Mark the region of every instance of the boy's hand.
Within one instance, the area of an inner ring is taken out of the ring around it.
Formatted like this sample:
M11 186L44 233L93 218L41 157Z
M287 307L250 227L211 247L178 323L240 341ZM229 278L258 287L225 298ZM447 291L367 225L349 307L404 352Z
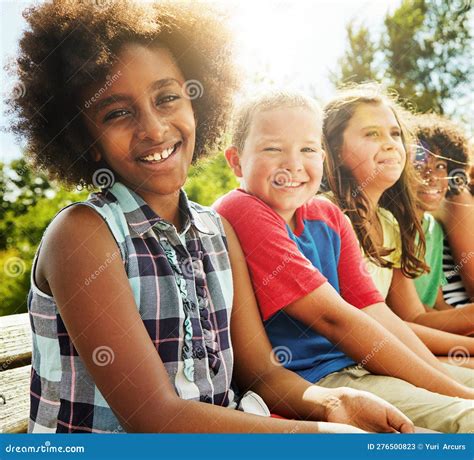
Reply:
M414 425L403 413L393 406L377 396L367 392L344 387L334 389L331 393L325 400L326 414L326 421L354 425L366 431L382 433L389 432L414 433Z

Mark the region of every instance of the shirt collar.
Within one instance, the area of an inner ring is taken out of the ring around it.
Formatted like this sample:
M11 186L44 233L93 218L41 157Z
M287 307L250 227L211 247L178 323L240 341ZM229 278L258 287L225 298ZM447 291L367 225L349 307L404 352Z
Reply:
M103 193L113 195L123 211L127 222L132 230L137 234L141 236L155 226L163 230L173 225L155 213L149 205L144 201L142 197L135 192L119 182L115 182L113 186ZM194 207L192 202L189 201L184 190L180 190L179 206L183 211L184 219L182 233L186 233L192 225L201 233L212 235L216 232L211 231Z

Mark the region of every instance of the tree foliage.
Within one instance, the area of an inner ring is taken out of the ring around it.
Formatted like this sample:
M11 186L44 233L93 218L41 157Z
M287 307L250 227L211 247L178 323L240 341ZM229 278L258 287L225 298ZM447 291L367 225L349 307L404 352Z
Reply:
M402 0L400 6L391 14L386 15L379 40L371 37L367 28L350 23L347 27L348 45L346 52L339 62L338 69L332 77L332 82L337 86L344 83L378 80L395 89L407 106L413 106L419 112L454 113L465 110L474 88L470 76L473 70L472 49L472 6L470 1L420 0ZM456 102L467 101L462 107Z

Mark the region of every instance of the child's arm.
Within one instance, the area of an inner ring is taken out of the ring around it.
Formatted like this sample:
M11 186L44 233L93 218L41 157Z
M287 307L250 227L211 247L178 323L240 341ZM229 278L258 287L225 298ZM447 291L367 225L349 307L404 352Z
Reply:
M256 416L200 402L183 400L178 397L154 345L151 340L139 315L120 256L111 259L110 254L115 254L118 249L104 221L92 210L84 206L76 206L61 213L48 230L41 251L40 258L45 257L41 272L56 300L60 313L76 349L94 381L116 415L125 431L132 432L303 432L358 432L356 428L343 425L276 419ZM110 361L107 365L95 362L94 354L99 349L108 350ZM90 284L84 282L106 262L112 260Z
M447 235L452 256L459 270L466 291L471 299L474 299L474 255L472 233L474 226L474 198L468 190L463 190L461 194L453 196L446 200L444 204L445 212L445 218L443 222Z
M383 400L369 393L346 388L327 389L311 384L296 374L279 365L262 324L244 256L235 233L229 223L222 217L228 242L234 282L234 302L231 325L232 338L235 360L235 379L242 390L250 389L262 396L273 412L288 418L298 418L314 420L323 420L354 425L368 431L379 432L413 432L413 426L410 420L397 409Z
M468 337L450 333L431 328L415 323L405 322L410 328L435 356L447 356L454 351L456 347L461 347L466 349L469 356L474 356L474 337Z
M449 372L440 363L433 354L432 350L424 344L423 336L427 336L432 341L434 336L437 340L436 348L440 349L443 344L443 354L447 356L449 352L454 346L459 346L461 342L468 344L469 350L474 350L474 338L466 337L453 334L419 325L419 329L416 331L407 324L396 315L384 304L376 304L362 310L376 320L392 333L414 353L439 371L450 376ZM445 347L449 344L449 348ZM421 335L417 335L416 332Z
M455 308L444 300L444 298L442 289L441 286L438 290L438 292L434 307L436 310L440 311L447 310L451 310Z
M393 277L390 290L386 300L391 309L403 320L420 324L429 327L457 334L469 335L474 333L474 305L470 305L466 307L462 308L443 311L436 311L426 312L419 298L412 280L404 276L400 269L394 269L393 273Z
M358 362L367 361L366 368L375 374L386 375L396 377L431 391L446 395L474 399L474 391L458 383L448 376L436 369L414 353L396 337L376 321L343 300L335 290L326 282L310 294L298 300L286 308L286 312L298 320L311 327L337 345ZM374 353L374 343L378 351Z

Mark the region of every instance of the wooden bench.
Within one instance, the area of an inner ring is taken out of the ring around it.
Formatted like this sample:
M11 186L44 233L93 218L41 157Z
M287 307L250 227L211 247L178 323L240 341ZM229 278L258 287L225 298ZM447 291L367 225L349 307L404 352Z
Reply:
M0 433L21 433L26 432L28 422L30 401L29 400L29 389L31 366L32 336L28 313L0 317Z

